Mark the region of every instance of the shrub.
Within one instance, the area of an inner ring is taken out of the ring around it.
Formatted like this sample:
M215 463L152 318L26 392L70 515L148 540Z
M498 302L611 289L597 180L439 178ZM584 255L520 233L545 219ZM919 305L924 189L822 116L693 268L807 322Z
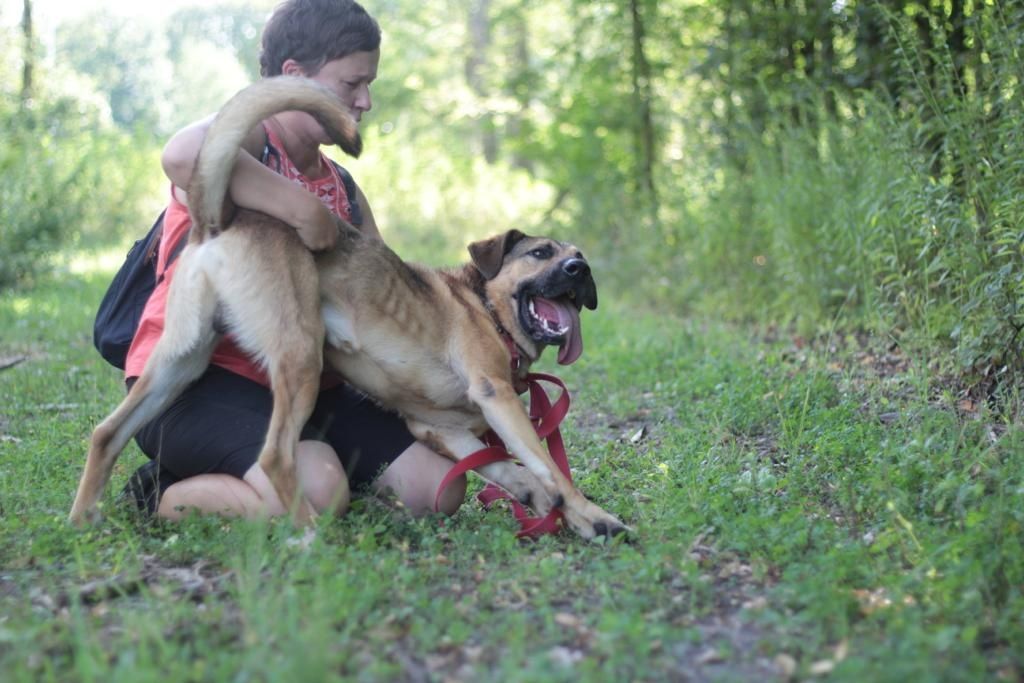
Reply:
M1024 188L1021 184L1024 143L1019 44L1010 20L995 13L985 17L984 35L990 36L987 67L965 84L947 52L914 42L912 34L895 25L904 53L904 86L898 99L883 93L860 93L829 114L824 91L799 117L786 107L737 135L739 152L710 152L717 170L707 205L691 223L677 227L679 242L694 255L688 277L697 279L709 294L708 307L740 317L764 317L794 321L805 329L821 329L841 314L854 324L950 351L963 372L989 376L1024 370L1020 333L1024 325ZM931 66L927 79L918 66L926 58Z
M153 195L153 176L159 171L152 143L141 135L129 135L104 125L97 113L71 98L36 101L36 106L27 106L10 99L0 100L0 175L4 180L0 188L0 288L26 283L52 266L49 256L59 248L82 240L120 238L130 224L138 233L148 225L148 217L140 217L139 206L142 198Z

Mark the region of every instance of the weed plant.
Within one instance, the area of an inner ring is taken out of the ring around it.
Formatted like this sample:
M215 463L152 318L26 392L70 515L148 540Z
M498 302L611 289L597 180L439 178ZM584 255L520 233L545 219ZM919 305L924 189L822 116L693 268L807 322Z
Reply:
M686 255L675 291L686 297L676 301L736 318L789 320L805 332L822 331L840 312L848 322L951 357L957 371L992 380L1024 369L1021 333L1024 322L1024 166L1022 63L1016 17L1008 10L983 15L989 62L966 82L947 51L920 44L902 17L892 17L892 28L902 52L903 82L899 94L862 93L828 113L826 92L803 106L798 117L787 107L740 135L737 150L712 150L708 204L677 225L675 238Z
M226 680L389 680L444 677L502 681L751 679L831 673L832 680L872 681L1011 679L1024 669L1024 463L1022 426L979 405L966 405L932 377L928 359L892 351L887 344L839 333L817 347L787 336L762 336L717 321L642 315L608 289L598 311L583 316L588 350L574 367L558 369L576 397L564 431L576 480L585 492L636 527L633 542L597 546L564 535L521 544L507 510L485 512L469 500L454 518L414 520L375 497L359 497L346 518L322 521L310 546L285 522L264 523L194 518L179 524L146 523L117 501L117 491L143 458L132 445L116 467L100 524L78 531L64 522L83 463L88 432L122 396L120 377L92 350L88 325L109 273L73 269L60 279L0 299L0 386L0 663L9 681Z

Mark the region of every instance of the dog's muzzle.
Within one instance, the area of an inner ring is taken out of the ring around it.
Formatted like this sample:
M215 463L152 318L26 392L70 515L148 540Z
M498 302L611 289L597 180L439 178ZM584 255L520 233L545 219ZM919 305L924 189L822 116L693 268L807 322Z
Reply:
M538 344L559 346L558 363L565 365L575 362L583 350L579 313L584 306L593 310L597 305L596 287L588 264L583 258L573 257L561 262L545 276L524 284L519 293L520 319L523 330Z

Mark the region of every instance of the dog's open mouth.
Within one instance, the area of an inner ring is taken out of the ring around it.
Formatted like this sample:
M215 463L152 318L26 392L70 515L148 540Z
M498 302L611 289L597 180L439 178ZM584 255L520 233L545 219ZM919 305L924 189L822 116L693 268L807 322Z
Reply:
M583 350L579 311L570 293L556 298L546 298L539 296L520 296L520 316L524 330L538 343L559 346L558 364L567 365L577 361Z

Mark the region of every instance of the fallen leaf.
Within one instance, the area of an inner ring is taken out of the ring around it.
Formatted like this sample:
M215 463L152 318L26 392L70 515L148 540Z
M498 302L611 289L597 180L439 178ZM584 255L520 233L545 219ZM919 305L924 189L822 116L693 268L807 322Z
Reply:
M51 403L47 404L43 404L38 406L39 409L45 411L64 411L73 410L78 408L82 405L78 403Z
M718 579L725 579L734 576L748 576L752 574L752 570L750 566L742 563L737 560L733 560L721 567L717 574Z
M852 592L855 598L858 602L862 613L866 616L871 614L879 610L891 607L895 604L892 599L884 588L878 588L873 590L861 589L854 589ZM917 603L914 598L908 595L903 597L901 603L905 606L911 606Z
M554 618L555 623L565 628L577 629L581 624L580 619L574 615L568 613L560 612L555 615Z
M835 662L832 660L820 660L812 664L809 670L811 674L817 676L829 674L835 669Z
M763 596L758 596L742 604L743 609L758 610L764 609L768 603L767 599Z
M789 679L794 678L797 668L797 662L793 657L785 653L779 653L774 659L774 663L784 678Z
M694 661L697 665L702 666L713 663L723 661L724 658L721 652L715 648L708 648L698 655Z
M973 413L977 413L977 404L973 400L967 399L963 399L958 402L958 407L962 412Z
M301 550L308 550L311 546L316 538L316 529L308 526L299 537L294 537L287 539L286 544L291 547L295 547Z
M563 666L570 667L581 660L584 654L580 651L561 646L556 646L549 651L548 655L554 662Z

